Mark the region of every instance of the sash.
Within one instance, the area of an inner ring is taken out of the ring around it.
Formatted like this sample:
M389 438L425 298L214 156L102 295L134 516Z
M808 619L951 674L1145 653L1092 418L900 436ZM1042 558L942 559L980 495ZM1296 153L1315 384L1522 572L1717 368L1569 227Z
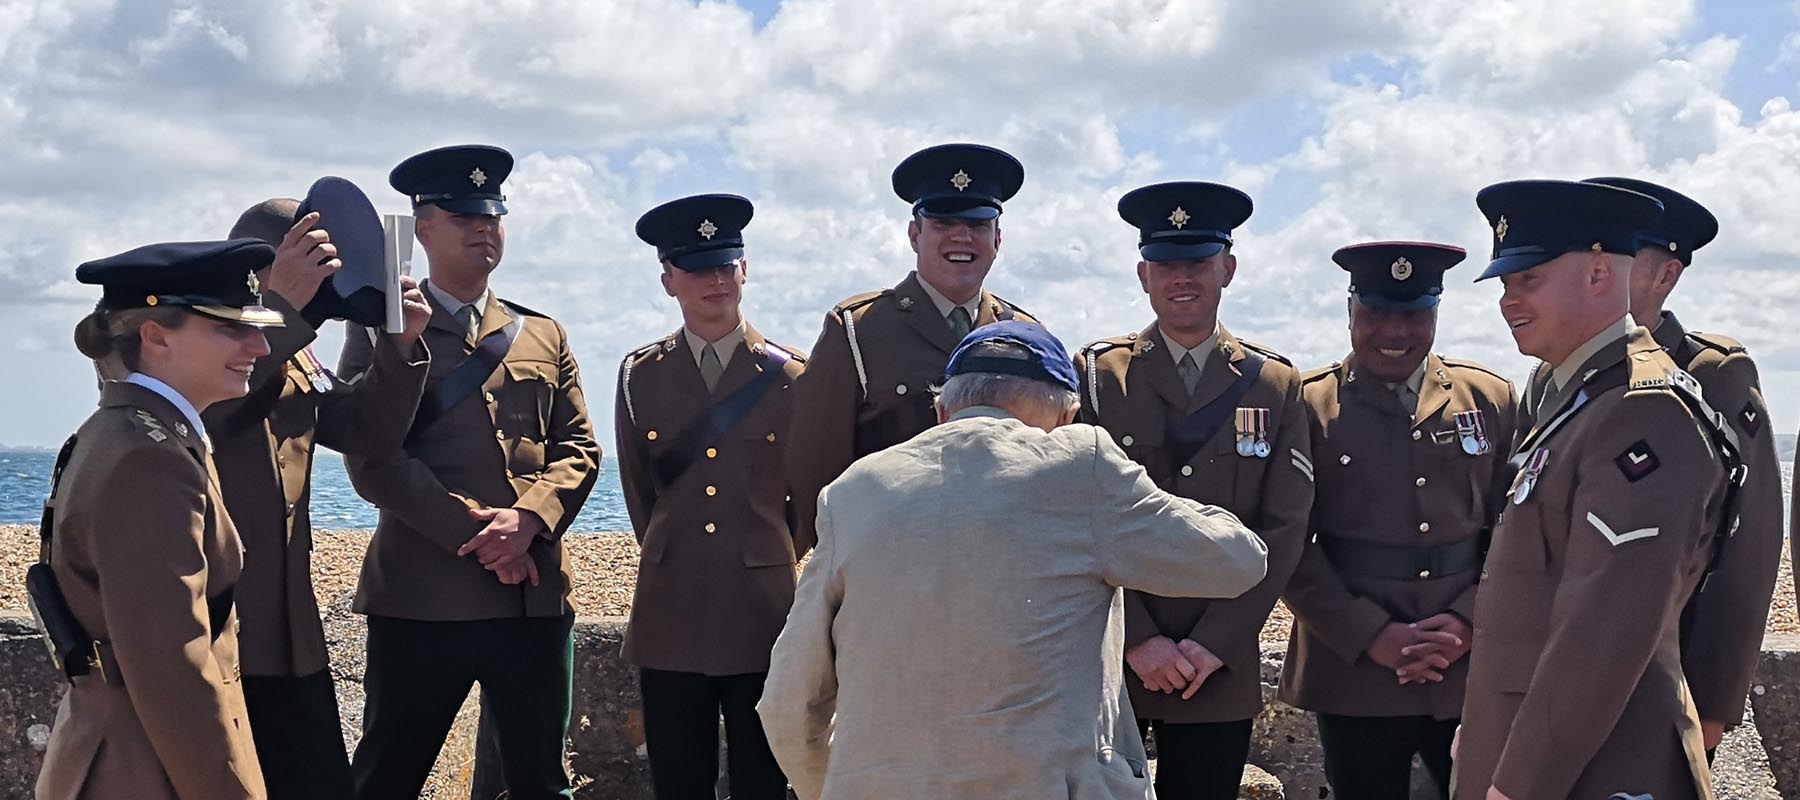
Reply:
M652 469L661 486L666 487L675 483L699 457L704 448L714 445L747 414L776 379L784 376L784 367L792 357L773 344L765 344L763 351L763 370L755 378L712 405L697 420L674 439L667 450L653 460Z
M1241 361L1241 375L1229 388L1212 402L1177 422L1169 436L1177 465L1188 463L1192 458L1219 429L1258 378L1266 361L1265 357L1249 348L1244 348L1245 357Z
M522 329L524 316L513 311L514 316L509 324L483 338L471 353L455 366L452 371L425 392L421 398L408 437L409 441L479 389L501 364Z

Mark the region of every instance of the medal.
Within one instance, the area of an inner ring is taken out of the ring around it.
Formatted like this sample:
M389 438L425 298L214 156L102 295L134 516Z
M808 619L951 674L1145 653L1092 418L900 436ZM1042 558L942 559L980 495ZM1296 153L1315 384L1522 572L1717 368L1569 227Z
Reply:
M1483 412L1478 410L1455 413L1455 420L1463 451L1472 456L1488 454L1491 450L1491 445L1486 435Z
M1269 440L1269 430L1270 410L1266 408L1258 408L1253 410L1255 438L1254 451L1257 458L1268 458L1273 451Z
M1254 453L1254 432L1250 418L1251 409L1239 407L1234 410L1235 445L1236 453L1242 457L1251 457Z
M1509 492L1512 496L1512 501L1514 505L1522 504L1532 491L1541 473L1547 464L1550 453L1547 448L1540 448L1533 452L1530 458L1515 480L1513 487Z
M1268 432L1269 408L1235 408L1236 452L1242 457L1268 458L1272 451Z
M329 372L318 359L309 346L303 349L295 355L294 360L306 378L313 391L322 393L331 391L334 387L334 381Z

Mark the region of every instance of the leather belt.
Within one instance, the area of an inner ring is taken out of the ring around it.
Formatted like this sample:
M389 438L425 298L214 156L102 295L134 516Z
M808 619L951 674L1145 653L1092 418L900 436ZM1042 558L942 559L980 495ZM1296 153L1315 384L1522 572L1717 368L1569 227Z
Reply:
M1316 539L1330 562L1340 570L1365 576L1397 580L1425 580L1446 577L1471 571L1480 567L1483 559L1480 537L1473 537L1457 542L1428 547L1376 544L1319 533Z

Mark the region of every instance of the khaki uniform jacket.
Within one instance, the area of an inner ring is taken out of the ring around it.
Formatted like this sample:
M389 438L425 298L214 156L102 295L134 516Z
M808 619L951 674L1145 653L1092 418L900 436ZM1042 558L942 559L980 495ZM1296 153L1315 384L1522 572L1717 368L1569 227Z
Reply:
M1684 608L1681 632L1683 666L1700 718L1735 727L1742 721L1747 696L1760 655L1784 538L1780 458L1767 425L1768 415L1754 362L1736 340L1721 335L1687 331L1671 312L1665 311L1652 337L1671 359L1699 382L1708 405L1733 424L1747 473L1738 497L1739 527L1722 549L1714 575ZM1532 373L1526 396L1542 397L1550 370L1540 367ZM1527 424L1533 420L1526 408Z
M1105 428L1131 459L1143 465L1156 485L1176 495L1216 505L1234 513L1266 543L1269 554L1267 575L1255 588L1233 599L1211 600L1127 592L1125 597L1126 649L1157 635L1196 641L1225 663L1190 699L1146 690L1134 674L1127 682L1138 717L1174 723L1238 721L1254 717L1262 707L1259 634L1300 557L1314 491L1308 427L1300 396L1299 374L1282 356L1239 340L1222 327L1191 399L1156 324L1141 333L1092 343L1078 353L1075 364L1084 384L1079 420ZM1269 457L1241 456L1236 452L1236 427L1231 415L1187 463L1176 463L1168 436L1178 421L1224 394L1238 378L1247 347L1267 357L1259 377L1236 407L1268 409ZM1173 551L1169 558L1193 556Z
M1391 389L1358 369L1354 356L1303 375L1302 398L1308 412L1316 487L1309 541L1283 596L1297 618L1280 682L1279 699L1298 708L1339 715L1375 717L1416 716L1451 719L1460 716L1468 658L1452 664L1441 683L1398 685L1392 670L1370 661L1364 654L1382 628L1391 622L1408 623L1448 611L1472 622L1480 564L1461 572L1400 580L1334 566L1321 538L1401 548L1432 548L1473 540L1485 543L1505 500L1516 413L1511 383L1477 363L1427 356L1416 411L1408 415ZM1466 451L1456 417L1463 412L1478 412L1488 450L1473 454Z
M416 361L402 355L386 335L375 349L373 366L357 385L330 378L333 386L320 391L302 365L316 332L295 309L274 294L267 294L265 303L283 313L285 327L265 329L272 353L258 360L246 398L217 403L203 412L227 506L245 547L244 568L235 596L242 626L240 654L245 675L303 677L328 667L326 643L311 574L310 479L315 443L344 453L379 454L397 451L412 420L429 363L421 348Z
M1616 792L1653 795L1659 800L1713 797L1697 716L1683 677L1678 637L1680 611L1701 575L1722 513L1725 475L1711 441L1668 381L1683 378L1646 331L1640 328L1603 348L1582 367L1579 391L1571 387L1524 440L1518 459L1545 459L1535 478L1529 465L1515 478L1489 553L1476 606L1475 633L1454 786L1456 800L1480 800L1492 784L1513 798L1604 798ZM1558 418L1584 396L1586 405L1556 428Z
M54 499L56 520L51 556L53 570L74 615L89 635L109 644L120 683L95 672L77 679L60 704L36 788L39 800L102 798L224 800L267 796L239 684L236 619L229 600L243 564L242 545L222 502L215 473L199 434L173 404L148 388L111 381L102 388L99 408L83 425Z
M621 488L641 550L639 571L623 655L638 667L721 676L767 671L770 651L792 604L795 583L792 512L783 477L792 381L801 374L805 360L797 354L728 432L701 452L672 484L662 485L652 465L716 404L759 376L765 367L766 339L749 325L710 397L686 338L680 331L631 353L623 364L615 406Z
M865 798L1069 798L1073 800L1146 800L1153 797L1142 743L1123 682L1121 586L1168 595L1227 597L1246 591L1264 575L1265 547L1228 512L1163 492L1098 429L1077 423L1046 433L989 407L961 410L954 420L855 464L821 494L819 547L803 574L796 602L780 638L758 708L772 750L801 800Z
M423 621L461 621L499 618L561 616L573 613L569 598L572 579L561 538L577 515L596 479L600 454L585 407L577 367L561 324L490 295L476 340L503 329L517 316L523 325L502 363L481 387L436 420L415 429L400 454L386 458L346 457L346 466L357 492L380 508L379 520L364 563L353 608L360 613ZM470 509L509 507L534 512L547 528L529 551L540 575L540 585L505 585L472 557L458 557L455 552L485 525L469 515ZM433 356L426 385L426 395L475 348L460 323L427 292L435 310L422 339ZM366 329L350 327L339 372L345 380L354 380L370 369L372 348Z
M949 356L959 342L913 272L894 288L849 297L827 314L803 376L795 382L789 437L788 478L798 515L796 551L803 554L814 544L815 501L819 491L857 459L907 440L937 423L931 386L942 384ZM983 290L974 328L1009 319L1038 321L1009 302Z

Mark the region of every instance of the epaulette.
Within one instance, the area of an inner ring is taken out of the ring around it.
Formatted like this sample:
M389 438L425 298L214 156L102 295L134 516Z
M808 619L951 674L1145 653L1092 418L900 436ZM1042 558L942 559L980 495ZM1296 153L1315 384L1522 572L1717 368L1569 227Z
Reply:
M502 298L500 302L507 307L524 315L546 319L550 319L549 316L519 304L513 301Z
M1446 366L1474 370L1506 382L1510 384L1510 380L1503 375L1484 365L1476 362L1463 359L1450 358L1439 355L1439 358Z
M833 315L837 316L846 312L858 310L872 303L880 298L890 294L894 291L891 288L856 294L838 303L833 309Z
M1266 357L1293 368L1293 363L1285 356L1263 345L1258 344L1245 339L1239 338L1237 340L1239 344L1254 350Z
M674 348L676 333L670 334L663 339L645 344L629 352L622 361L620 379L620 393L624 399L629 420L636 425L635 409L629 386L633 368L637 361L659 351L668 351Z
M1316 381L1326 377L1335 375L1342 366L1342 362L1338 361L1334 361L1327 365L1313 369L1301 373L1300 382L1304 384Z
M989 293L991 297L1011 311L1015 315L1022 315L1033 320L1037 319L1036 316L1014 303L996 294Z
M133 409L133 419L139 432L156 443L160 444L172 438L173 434L166 429L160 419L150 412L143 409Z
M1125 336L1114 337L1098 340L1083 346L1079 351L1084 355L1086 376L1089 392L1088 402L1093 413L1098 415L1100 406L1098 391L1099 387L1098 360L1099 356L1116 349L1134 347L1138 334L1130 334Z
M1697 331L1687 331L1685 337L1706 348L1728 355L1746 353L1747 349L1737 340L1724 335Z

